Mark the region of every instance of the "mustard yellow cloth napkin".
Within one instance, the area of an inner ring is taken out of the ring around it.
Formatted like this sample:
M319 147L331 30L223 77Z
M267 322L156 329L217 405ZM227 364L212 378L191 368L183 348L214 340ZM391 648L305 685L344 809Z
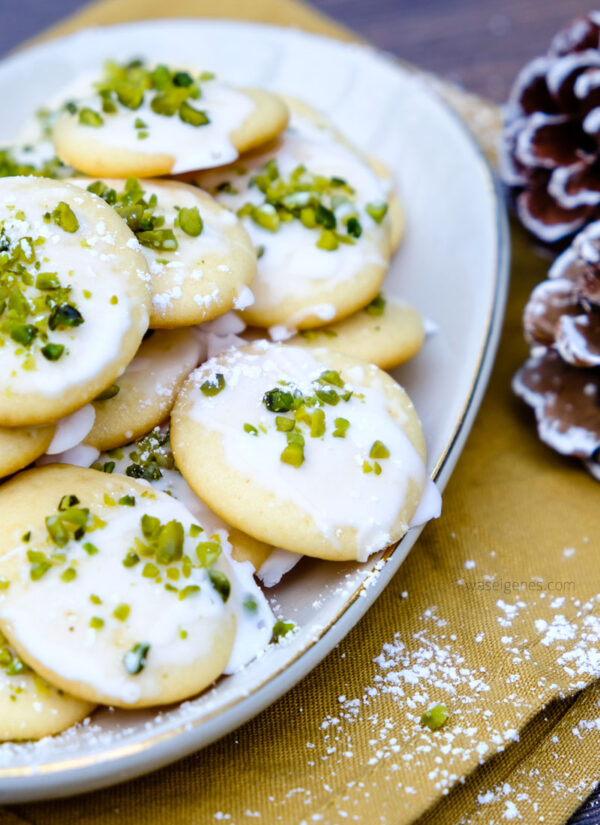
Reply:
M70 800L23 805L5 810L1 822L43 825L138 825L203 825L207 823L284 825L359 823L503 823L507 821L562 824L591 790L600 772L600 690L595 680L600 668L598 485L575 463L557 457L537 441L531 416L510 393L510 378L526 355L519 317L531 287L545 276L548 262L536 256L529 242L515 228L513 282L497 364L474 429L445 494L443 518L429 525L393 582L359 625L304 681L256 719L214 745L174 765L139 780ZM170 16L236 17L292 25L342 38L352 37L348 31L294 0L170 0L109 0L89 7L50 33L60 34L88 25ZM496 110L456 91L444 91L489 146L498 122ZM433 733L419 723L422 711L432 702L444 702L451 714L445 727Z

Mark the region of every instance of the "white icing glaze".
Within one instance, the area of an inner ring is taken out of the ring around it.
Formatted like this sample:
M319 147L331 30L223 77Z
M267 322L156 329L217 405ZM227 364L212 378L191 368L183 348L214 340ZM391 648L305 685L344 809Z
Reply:
M228 603L236 616L236 636L233 649L225 673L233 673L240 669L261 654L269 643L275 619L268 603L254 579L254 568L250 562L239 562L231 558L230 545L223 544L223 548L228 557L232 574L231 578L232 592ZM198 498L177 469L166 469L161 469L162 477L150 482L151 486L178 499L205 529L207 534L217 533L221 535L227 534L229 527L202 500ZM125 474L128 466L133 462L130 453L135 451L139 442L121 448L121 450L101 455L100 463L110 460L115 460L114 473ZM244 606L244 601L249 595L256 605L256 610L250 610ZM117 458L115 454L121 452L121 458Z
M217 79L201 83L202 96L198 101L190 101L194 107L205 112L211 121L207 125L196 127L184 122L176 115L169 117L155 113L150 107L151 95L147 92L139 109L131 110L118 104L118 112L112 116L103 114L104 124L99 129L77 125L77 115L71 115L82 135L91 138L114 150L125 150L152 155L174 155L174 164L170 170L171 174L176 174L223 165L238 158L238 151L231 142L230 134L243 125L255 108L253 100L246 94ZM92 83L98 79L98 73L76 80L74 85L62 91L59 96L61 102L76 99L79 107L89 107L98 113L102 112L101 98L91 92ZM139 117L147 126L148 137L142 140L138 139L134 123Z
M83 467L90 467L98 458L101 454L96 448L82 444L78 444L62 453L51 455L46 454L42 456L35 462L37 467L57 463Z
M184 553L196 560L195 547L205 534L195 539L189 538L189 527L196 521L186 508L172 497L157 493L151 498L141 498L137 489L131 488L136 500L135 506L118 506L102 509L101 517L107 521L107 526L85 536L100 552L90 556L82 548L82 542L71 542L65 549L69 564L76 567L77 577L71 582L60 581L61 567L52 567L39 581L32 581L20 536L14 536L15 547L7 556L21 559L18 574L0 600L0 612L31 656L63 678L90 684L97 692L116 697L126 703L136 702L142 694L160 695L157 667L182 666L207 654L212 641L206 635L203 619L230 616L232 609L211 586L205 568L193 567L189 578L178 580L178 586L198 585L201 590L189 598L179 599L176 593L167 592L161 584L142 576L143 561L131 568L124 567L122 561L137 536L141 537L140 518L147 512L165 523L176 518L184 527L186 535ZM114 644L123 645L124 638L128 648L141 641L151 645L145 669L137 675L131 675L124 666L122 653ZM112 616L113 610L122 602L131 606L129 617L123 623ZM105 620L105 626L98 631L88 625L95 615ZM222 556L218 563L227 576L230 565ZM100 596L102 605L91 603L90 594ZM228 546L225 534L219 533L223 548ZM187 639L180 638L180 629L187 631Z
M301 296L319 280L331 284L350 280L368 264L386 265L381 250L382 238L387 231L386 221L378 226L363 209L368 202L386 202L386 186L363 159L339 140L332 131L318 126L292 111L290 124L280 140L277 150L244 159L245 174L239 175L231 171L216 170L202 175L200 183L211 191L221 181L228 180L238 193L216 192L216 199L236 211L246 203L261 204L264 197L259 188L249 186L250 178L271 158L276 158L281 175L285 178L301 164L313 173L343 178L355 189L357 205L363 230L361 237L355 245L342 244L333 252L317 248L318 231L306 228L298 219L282 224L278 232L273 233L259 226L246 216L242 222L256 247L264 247L264 253L258 260L256 281L267 290L269 303L284 301L287 295Z
M226 461L246 478L274 494L278 500L290 501L307 513L326 538L336 544L336 530L343 527L355 528L360 560L390 543L392 528L412 480L423 490L427 481L424 464L398 422L389 414L386 398L381 388L362 386L363 366L354 367L345 373L347 387L357 393L347 402L322 407L326 418L326 435L319 439L306 437L305 461L298 469L281 462L280 455L286 444L285 434L274 429L274 416L262 403L263 394L285 380L308 396L314 392L313 383L327 367L304 348L263 344L261 354L250 354L246 351L230 350L224 367L223 362L206 364L213 373L223 373L226 387L214 397L205 397L197 387L191 393L192 405L189 415L209 430L221 434ZM375 440L381 440L390 451L390 457L384 461L381 474L363 473L362 467ZM332 438L336 417L346 418L351 424L345 438ZM244 423L268 429L256 436L244 432Z
M256 575L262 582L265 587L269 588L273 587L279 583L285 574L289 572L304 557L300 554L295 553L279 548L275 548L261 566Z
M409 526L411 528L420 526L433 519L437 519L441 515L442 507L442 500L441 495L437 486L433 480L428 479L423 496Z
M92 428L95 420L95 410L92 404L88 404L70 415L58 421L53 438L47 450L47 454L52 456L69 451L83 441Z
M79 222L79 229L73 233L66 232L54 223L42 220L44 214L55 209L60 201L73 202L73 189L67 184L58 182L36 190L18 188L23 178L7 178L2 181L2 201L0 205L0 217L10 238L14 240L24 237L43 238L45 242L35 248L44 272L56 272L62 285L71 287L69 301L76 304L85 320L80 326L52 331L50 337L51 341L65 346L65 354L57 361L48 361L34 348L34 369L26 370L22 368L23 357L15 354L19 347L7 335L5 346L0 347L0 374L3 378L3 388L16 393L38 394L43 397L57 397L92 379L119 355L123 337L131 327L132 301L129 297L126 274L133 274L147 281L148 273L140 270L133 273L124 270L119 262L121 250L101 219L107 205L98 203L98 217L93 219L88 200L81 210L73 203L73 210ZM22 221L15 216L21 209L26 218ZM84 297L84 290L91 292L91 298Z

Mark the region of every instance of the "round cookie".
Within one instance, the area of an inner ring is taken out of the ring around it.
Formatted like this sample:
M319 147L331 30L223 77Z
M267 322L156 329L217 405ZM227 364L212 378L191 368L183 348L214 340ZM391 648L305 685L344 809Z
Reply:
M193 329L158 330L143 341L136 356L123 373L93 404L96 413L93 427L83 440L84 444L102 451L118 447L146 433L166 418L185 379L197 365L202 355L202 343Z
M57 155L63 161L91 176L104 177L150 177L215 167L235 160L240 154L272 139L285 128L288 118L288 109L279 97L264 90L235 88L215 78L212 74L195 70L185 71L162 65L150 68L137 61L129 64L107 64L103 76L84 76L62 94L63 100L70 100L54 126L53 139Z
M45 427L31 428L10 428L0 427L0 478L10 475L25 467L45 453L52 441L55 430L53 424Z
M255 302L241 313L245 323L262 327L283 326L289 329L312 328L347 316L366 304L378 293L387 270L391 253L391 230L387 200L388 188L358 151L353 148L327 122L308 115L293 104L290 124L275 144L244 157L238 163L196 175L196 183L238 214L258 252L257 274L252 286Z
M135 354L148 325L150 298L148 269L135 238L119 216L99 198L67 183L32 177L0 178L0 245L4 251L0 260L0 289L7 304L0 320L0 425L17 427L45 424L67 415L93 399L116 379Z
M104 472L124 474L136 478L143 478L156 488L173 496L182 502L187 508L206 528L208 532L223 530L228 532L232 558L239 562L249 561L255 571L259 570L274 548L228 525L213 512L191 489L175 465L170 443L170 432L168 427L157 427L135 442L103 454L92 466L96 469Z
M21 659L56 686L87 701L128 708L170 703L194 695L212 683L228 664L236 633L235 601L232 597L231 565L222 549L227 541L223 534L208 535L181 503L137 480L64 465L54 465L24 472L0 488L0 518L4 527L0 539L0 577L9 584L0 593L0 626Z
M95 705L58 690L29 668L9 646L6 639L0 633L0 740L34 740L59 733L89 715L93 710Z
M290 345L314 348L326 346L334 350L376 365L382 369L390 369L410 359L419 351L424 339L424 329L422 317L418 311L407 303L393 298L387 298L380 294L375 300L358 312L335 324L317 329L303 331L289 340Z
M239 349L227 351L205 363L191 375L180 393L172 413L171 442L176 463L193 490L229 523L264 542L297 553L335 560L363 559L399 539L405 532L426 487L425 445L420 423L407 394L392 378L376 367L325 348L312 350L304 348L258 342Z
M149 324L153 328L168 328L194 325L220 316L234 307L241 309L252 301L252 294L248 288L256 273L256 254L248 235L234 215L203 191L180 182L130 179L126 181L111 179L93 182L89 179L79 178L71 182L101 196L121 214L138 239L152 275L152 307Z

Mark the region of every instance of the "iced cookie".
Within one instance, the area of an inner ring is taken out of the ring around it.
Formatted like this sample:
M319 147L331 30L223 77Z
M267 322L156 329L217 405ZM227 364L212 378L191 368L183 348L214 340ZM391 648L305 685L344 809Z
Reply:
M95 419L92 429L84 439L84 443L101 451L118 447L146 433L165 419L168 415L178 392L185 379L201 360L202 342L192 329L158 330L144 340L136 356L119 378L94 401Z
M135 478L142 478L158 489L171 495L180 500L187 508L206 528L210 532L223 530L228 531L232 558L240 562L250 561L254 570L258 571L274 548L228 525L215 514L191 489L175 465L170 443L170 432L168 427L156 428L135 442L103 454L92 466L96 469L109 473L119 473Z
M256 254L248 235L234 215L203 191L180 182L148 180L140 182L132 177L126 181L108 180L92 182L88 179L73 179L73 183L86 188L106 200L121 215L138 239L152 275L153 296L150 323L151 328L187 326L210 320L234 307L242 309L254 300L248 287L256 273Z
M419 350L424 339L423 321L419 312L407 303L381 294L363 309L336 324L312 330L304 330L288 342L292 345L306 346L313 348L326 346L334 350L374 364L383 369L390 369L412 358Z
M0 626L19 656L54 685L85 700L122 707L138 707L170 703L200 692L224 671L232 652L236 631L235 602L232 598L231 565L223 551L227 537L208 533L179 501L132 478L62 465L57 465L24 472L0 488L0 518L4 527L0 539L0 576L6 584L0 595Z
M94 704L78 699L55 688L28 667L11 648L4 636L0 633L0 740L15 740L38 739L59 733L89 715L94 708Z
M83 77L64 93L64 99L71 98L53 130L54 146L60 159L89 175L101 177L150 177L215 167L235 160L240 153L261 145L275 137L285 128L288 118L287 107L277 95L257 89L237 89L217 79L209 72L179 70L165 65L150 67L138 60L127 64L108 63L100 76Z
M10 428L0 427L0 478L5 477L25 467L45 453L52 441L55 430L53 424L45 427L31 428Z
M0 178L0 292L3 310L0 320L0 426L26 426L49 423L76 410L110 386L133 357L148 326L150 301L149 274L144 256L138 250L138 242L119 216L102 200L67 183L32 177Z
M172 413L171 441L176 464L194 491L226 521L266 543L294 552L336 560L363 559L400 538L406 531L427 484L424 441L419 420L405 391L389 376L376 367L324 348L311 349L259 342L237 350L232 349L205 363L190 376L179 396Z
M256 301L241 314L247 324L265 327L282 325L290 329L312 328L345 317L373 299L380 289L391 255L391 233L386 186L359 152L350 147L334 129L293 108L289 126L276 144L267 150L246 156L238 163L198 175L195 181L238 214L256 247L258 256L257 273L251 289Z

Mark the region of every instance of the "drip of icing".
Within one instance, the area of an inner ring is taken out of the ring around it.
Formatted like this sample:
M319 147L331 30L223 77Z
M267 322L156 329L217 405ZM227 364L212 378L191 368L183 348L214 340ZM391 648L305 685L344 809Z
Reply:
M241 311L253 305L255 301L254 295L249 287L243 286L239 291L234 301L234 308L239 311Z
M47 454L39 458L36 462L36 466L40 466L58 463L84 467L89 467L100 457L100 452L95 448L88 445L78 444L77 445L61 453L51 455Z
M433 519L437 519L441 515L442 507L442 500L440 492L433 480L428 479L422 498L414 515L409 525L410 528L420 526Z
M294 553L280 548L275 548L259 569L256 575L262 582L265 587L270 588L278 584L286 573L290 571L303 557L301 554Z
M95 418L95 410L92 404L87 404L72 414L58 421L53 438L47 450L47 455L54 456L66 452L82 442L91 430L94 424Z
M240 670L264 651L269 643L275 621L272 611L264 595L254 580L254 569L250 561L239 562L229 559L236 579L230 598L233 602L237 622L236 635L232 652L224 673L232 674Z

